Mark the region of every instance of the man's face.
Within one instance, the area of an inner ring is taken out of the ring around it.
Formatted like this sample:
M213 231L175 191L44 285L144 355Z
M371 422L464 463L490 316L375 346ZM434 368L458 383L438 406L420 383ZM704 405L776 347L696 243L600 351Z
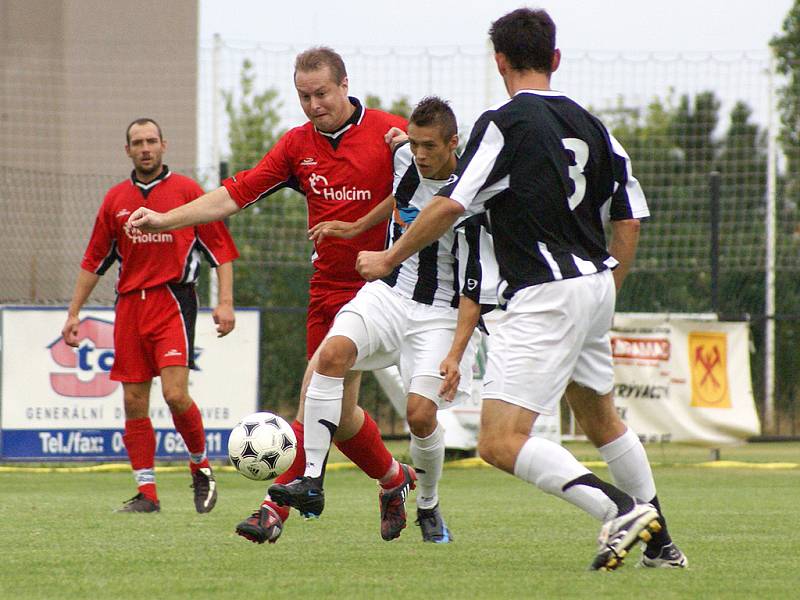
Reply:
M298 71L295 75L295 85L302 108L306 116L318 130L328 133L332 133L338 130L349 117L352 111L352 105L348 98L348 88L347 77L340 83L336 82L328 65L313 71Z
M149 122L142 125L134 124L129 131L129 142L126 146L126 152L133 162L134 169L139 177L160 174L162 167L162 156L166 148L166 144L161 138L157 127Z
M423 177L431 179L447 179L454 169L455 165L455 157L454 153L459 138L455 135L447 139L443 134L439 125L420 126L409 122L408 131L408 137L411 151L414 156L416 164Z

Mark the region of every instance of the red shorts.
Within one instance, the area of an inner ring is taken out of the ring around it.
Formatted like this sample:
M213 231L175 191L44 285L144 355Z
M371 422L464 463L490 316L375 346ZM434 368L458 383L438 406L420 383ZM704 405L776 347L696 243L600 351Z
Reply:
M115 359L110 375L111 380L133 383L148 381L160 374L162 368L169 366L180 366L192 368L194 364L194 333L198 304L194 284L167 284L161 286L127 293L119 296L117 301L114 334Z
M309 290L309 302L307 316L307 358L311 358L327 334L339 310L354 297L364 284L363 280L349 282L324 282L312 281Z

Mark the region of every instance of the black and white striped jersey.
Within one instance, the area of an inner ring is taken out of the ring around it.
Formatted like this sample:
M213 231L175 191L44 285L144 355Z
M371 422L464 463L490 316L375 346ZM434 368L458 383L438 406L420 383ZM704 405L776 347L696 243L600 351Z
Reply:
M493 305L497 303L497 286L499 278L487 219L480 214L473 218L464 220L457 230L450 229L438 240L406 259L383 281L395 289L397 293L423 304L456 307L461 292L480 304ZM409 146L406 142L394 153L394 187L395 207L390 225L389 245L394 244L447 181L426 179L419 173Z
M440 191L439 195L450 197L466 207L465 216L488 212L500 274L507 284L503 295L507 300L518 290L532 285L590 274L614 267L619 263L607 252L603 224L608 215L614 220L646 217L650 214L641 187L632 174L629 157L600 121L572 100L559 92L522 90L509 100L486 111L476 123L452 181Z

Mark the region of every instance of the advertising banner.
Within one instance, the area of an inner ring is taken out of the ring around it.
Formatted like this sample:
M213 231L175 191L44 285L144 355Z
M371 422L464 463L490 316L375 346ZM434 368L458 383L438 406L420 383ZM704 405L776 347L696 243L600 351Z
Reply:
M0 307L2 382L0 389L0 458L7 460L28 460L125 459L126 453L122 440L124 425L122 385L108 377L114 359L113 338L114 311L110 308L90 308L81 312L79 348L68 347L59 335L67 314L65 307ZM210 309L202 309L197 320L195 344L196 370L190 371L189 390L204 418L209 456L215 458L227 457L227 437L230 430L242 417L256 410L258 398L259 313L257 309L237 309L235 330L223 339L217 337ZM151 388L150 414L156 433L158 458L184 459L187 454L182 438L175 432L170 412L163 399L157 377Z
M754 403L750 373L749 351L750 347L748 323L685 318L680 315L657 315L616 314L612 334L612 349L615 365L615 403L624 421L646 442L681 442L714 447L739 443L760 433L760 424Z

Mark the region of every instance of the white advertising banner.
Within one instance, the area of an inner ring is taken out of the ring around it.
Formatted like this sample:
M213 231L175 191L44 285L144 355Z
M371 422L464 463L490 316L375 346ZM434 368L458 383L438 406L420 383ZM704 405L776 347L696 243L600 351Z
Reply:
M66 315L65 307L1 307L2 345L2 385L0 389L0 457L5 459L66 460L79 458L102 459L125 457L122 435L124 424L122 385L108 377L114 359L113 340L114 311L110 308L93 308L82 311L79 333L81 341L77 349L64 344L60 334ZM190 393L201 411L206 429L208 454L213 457L227 456L227 433L243 416L256 411L258 395L259 312L254 309L237 309L236 328L226 337L218 339L210 311L204 308L198 315L195 340L195 360L197 368L190 373ZM150 415L157 435L157 458L185 456L186 451L181 438L174 430L170 412L163 399L157 377L151 391Z
M679 315L657 315L616 314L612 334L612 348L615 365L615 403L624 421L646 442L681 442L714 447L740 443L751 436L760 434L760 425L754 402L750 374L749 351L749 327L747 323L683 318Z

